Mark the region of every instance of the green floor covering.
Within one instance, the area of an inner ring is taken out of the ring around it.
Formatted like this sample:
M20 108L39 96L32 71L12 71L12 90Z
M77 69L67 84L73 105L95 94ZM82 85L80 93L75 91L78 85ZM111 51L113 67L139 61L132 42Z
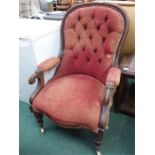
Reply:
M29 110L28 104L20 101L19 108L20 124L19 149L20 155L95 155L93 141L93 134L89 131L83 129L79 130L75 130L63 129L58 127L47 118L44 119L44 123L46 130L45 136L41 134L35 120L33 116ZM134 155L135 149L135 137L134 130L135 126L134 122L134 118L121 114L117 113L117 114L111 111L109 129L105 133L104 138L102 142L102 147L101 151L103 155Z

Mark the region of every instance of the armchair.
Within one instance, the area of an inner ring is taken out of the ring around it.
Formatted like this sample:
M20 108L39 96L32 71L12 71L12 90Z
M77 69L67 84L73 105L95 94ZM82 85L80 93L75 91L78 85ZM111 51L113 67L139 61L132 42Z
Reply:
M113 94L113 90L118 86L121 73L119 68L117 68L117 64L119 55L119 51L128 31L128 19L127 15L119 6L108 3L89 3L85 4L81 4L71 8L66 14L63 20L61 28L62 53L60 58L50 58L39 65L37 70L30 78L28 83L33 84L37 78L38 86L30 98L30 108L36 118L42 133L44 133L43 120L43 115L47 115L49 119L50 119L62 127L73 128L85 128L91 130L95 135L95 141L96 153L100 155L101 140L105 129L108 124L110 105L110 100ZM55 75L45 86L44 82L44 73L56 66L58 65Z

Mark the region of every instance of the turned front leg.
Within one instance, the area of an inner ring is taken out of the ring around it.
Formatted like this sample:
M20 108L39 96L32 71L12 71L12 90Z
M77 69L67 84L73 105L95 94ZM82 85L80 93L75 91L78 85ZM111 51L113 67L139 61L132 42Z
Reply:
M94 140L95 144L96 152L97 155L101 155L100 148L101 150L101 142L103 137L104 131L105 130L100 128L96 134L95 132L95 142Z

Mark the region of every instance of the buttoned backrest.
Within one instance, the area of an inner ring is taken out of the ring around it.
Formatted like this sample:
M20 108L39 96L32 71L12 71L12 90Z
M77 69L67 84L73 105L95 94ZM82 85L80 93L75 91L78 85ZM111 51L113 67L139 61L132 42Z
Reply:
M126 15L119 7L106 3L95 3L91 4L85 4L76 6L70 9L66 15L63 21L62 26L62 49L63 53L62 57L62 61L57 71L56 75L57 77L72 74L86 74L92 76L96 78L105 84L106 77L108 71L112 65L113 61L116 57L116 54L126 33L127 26Z

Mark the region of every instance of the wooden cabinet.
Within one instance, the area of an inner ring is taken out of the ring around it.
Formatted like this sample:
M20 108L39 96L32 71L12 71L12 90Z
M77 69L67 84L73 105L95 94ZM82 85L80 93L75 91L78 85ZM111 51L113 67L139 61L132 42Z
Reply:
M134 56L132 60L128 66L124 67L121 68L122 72L120 83L114 96L114 108L116 112L121 112L134 116L135 114L135 68L134 70L135 65L135 61Z

